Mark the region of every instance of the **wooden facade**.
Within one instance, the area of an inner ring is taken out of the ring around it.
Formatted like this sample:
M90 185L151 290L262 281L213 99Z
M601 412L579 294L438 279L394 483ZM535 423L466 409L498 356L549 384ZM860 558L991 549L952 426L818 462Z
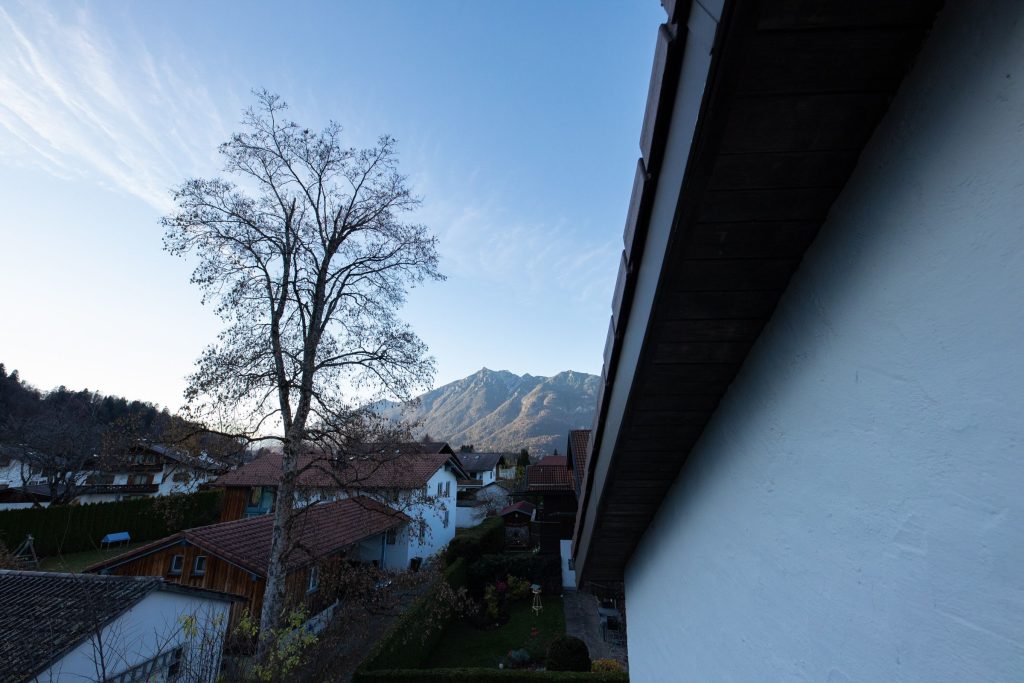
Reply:
M258 620L262 609L262 603L265 586L265 576L242 567L184 540L127 560L104 571L111 574L126 576L159 576L169 582L228 593L242 597L244 601L233 603L230 613L229 634L236 626L246 609ZM310 565L293 570L287 574L285 584L285 608L290 609L302 603L306 604L312 615L328 605L321 591L307 593ZM321 576L326 575L324 568L338 563L344 559L344 551L315 563L321 568ZM183 556L180 573L172 573L172 561L177 554ZM196 557L205 556L205 569L201 574L195 571Z
M221 511L220 522L227 522L244 518L245 511L250 494L248 487L226 487L224 491L223 501Z

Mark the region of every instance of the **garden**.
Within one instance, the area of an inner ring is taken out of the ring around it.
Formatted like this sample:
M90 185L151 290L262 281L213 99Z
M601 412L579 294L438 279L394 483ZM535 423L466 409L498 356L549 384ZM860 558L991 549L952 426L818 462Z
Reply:
M446 551L444 579L398 620L359 667L353 681L504 681L549 680L628 681L628 677L602 660L592 663L584 641L565 635L559 557L526 552L504 552L504 532L501 518L490 518L479 526L459 533Z

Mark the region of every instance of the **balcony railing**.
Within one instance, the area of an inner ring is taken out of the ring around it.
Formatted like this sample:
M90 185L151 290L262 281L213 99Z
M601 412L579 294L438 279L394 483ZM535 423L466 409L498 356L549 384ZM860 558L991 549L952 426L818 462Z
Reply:
M83 493L88 494L140 494L157 493L159 489L159 484L98 484L86 486Z

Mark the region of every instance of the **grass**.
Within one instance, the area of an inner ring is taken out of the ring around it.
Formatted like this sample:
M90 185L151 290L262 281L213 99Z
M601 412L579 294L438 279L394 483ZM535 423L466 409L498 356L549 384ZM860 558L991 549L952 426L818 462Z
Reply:
M39 569L45 571L79 573L92 564L117 556L142 545L147 542L138 542L107 549L99 549L41 558Z
M513 649L527 648L533 655L543 657L549 642L555 637L565 633L565 622L562 599L554 596L543 596L544 609L538 617L533 614L530 600L517 603L510 608L510 620L500 628L487 631L478 629L463 621L453 623L445 632L444 637L425 664L425 668L471 667L496 668L500 659ZM535 626L540 631L536 637L531 637L531 630Z

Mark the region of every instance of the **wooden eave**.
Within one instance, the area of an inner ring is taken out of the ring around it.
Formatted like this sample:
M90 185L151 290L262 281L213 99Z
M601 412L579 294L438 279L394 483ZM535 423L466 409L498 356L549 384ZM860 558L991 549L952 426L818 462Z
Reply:
M660 29L634 190L628 213L622 264L614 295L598 409L583 486L574 547L579 581L617 582L643 534L769 318L915 58L941 4L941 0L726 0L717 28L706 84L679 82L688 12L705 12L699 2L665 2L670 20ZM679 195L649 317L631 320L638 274L644 268L643 255L654 194L669 191ZM702 87L701 107L681 186L669 189L657 183L676 89ZM646 326L631 382L616 385L627 326ZM604 433L615 392L626 392L618 429Z

